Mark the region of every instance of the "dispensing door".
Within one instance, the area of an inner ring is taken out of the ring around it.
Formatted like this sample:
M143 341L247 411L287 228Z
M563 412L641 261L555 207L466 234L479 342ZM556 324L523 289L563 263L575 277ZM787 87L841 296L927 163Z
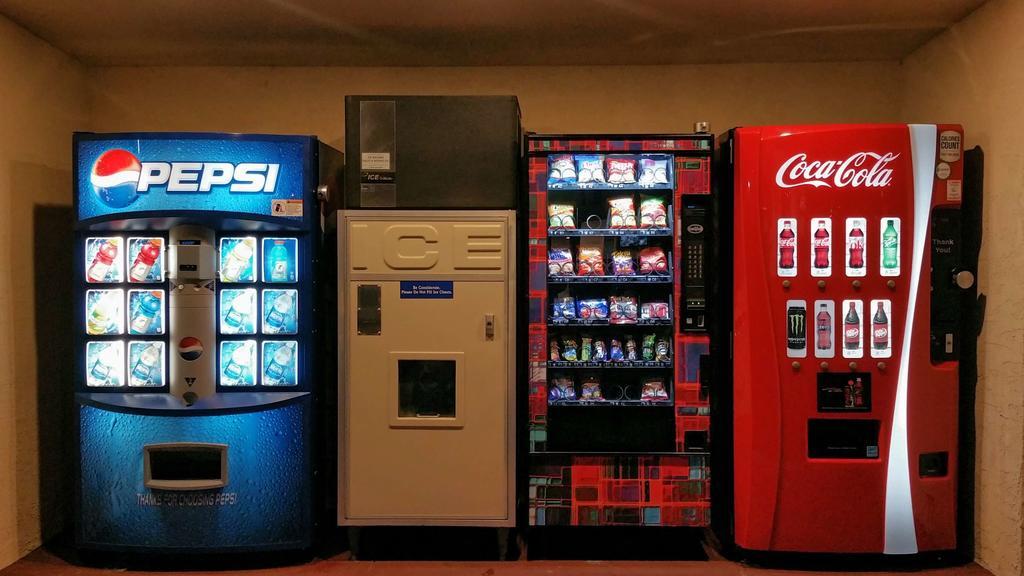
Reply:
M343 213L344 234L339 234L340 284L341 397L339 523L345 525L430 525L510 526L514 524L514 211L353 212Z

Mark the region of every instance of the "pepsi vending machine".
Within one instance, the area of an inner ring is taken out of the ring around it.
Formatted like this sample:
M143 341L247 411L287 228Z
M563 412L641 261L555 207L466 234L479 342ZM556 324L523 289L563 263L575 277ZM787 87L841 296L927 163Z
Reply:
M312 137L165 133L117 134L76 133L74 137L75 258L76 424L78 443L76 505L78 546L88 549L195 553L309 548L312 536L312 421L317 382L315 285L321 239L321 218L316 196L319 182L341 156Z
M723 332L722 350L731 342L734 515L731 524L736 546L747 551L907 555L962 550L971 532L962 528L973 505L965 495L969 452L974 376L974 278L980 234L980 190L965 163L962 128L957 125L898 125L739 127L723 143L724 177L732 182L732 238L723 240L732 262L731 329Z

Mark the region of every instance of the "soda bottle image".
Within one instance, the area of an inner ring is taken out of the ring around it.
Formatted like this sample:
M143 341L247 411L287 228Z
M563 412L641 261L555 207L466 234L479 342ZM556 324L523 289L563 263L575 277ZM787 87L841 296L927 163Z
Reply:
M230 308L224 318L225 325L233 332L242 332L246 331L246 325L252 310L252 300L248 292L240 292L232 301Z
M278 347L273 356L265 371L265 377L264 384L271 385L284 384L288 384L289 373L292 368L296 346L294 342L287 342Z
M118 253L118 247L116 243L108 240L103 242L93 259L87 271L87 282L105 282L108 274Z
M294 303L293 297L288 292L282 292L274 301L272 308L268 312L265 319L265 331L269 333L278 333L285 330L290 319Z
M851 301L846 315L844 321L844 347L850 350L857 349L860 344L860 319L855 307L855 303Z
M853 408L855 403L854 396L854 384L853 379L848 379L848 380L843 389L844 397L844 407L849 408Z
M795 261L794 257L796 246L795 234L790 221L785 221L783 225L783 229L780 233L778 242L779 244L779 260L778 267L784 269L792 269L795 265Z
M117 292L111 291L100 296L89 312L87 320L87 333L91 335L100 335L112 332L116 327L116 318L120 311L121 305L120 298Z
M822 303L819 308L819 311L816 317L816 346L818 350L827 350L831 348L832 326L832 319L827 309L826 304Z
M253 342L244 342L233 351L228 362L223 370L223 375L225 379L224 385L245 385L246 370L251 370L252 352Z
M865 244L864 242L865 236L863 231L858 225L851 230L848 240L849 260L849 267L856 269L863 268L864 264L864 250Z
M872 347L877 350L885 350L889 344L889 321L883 307L883 302L879 301L877 304L876 311L872 320Z
M147 386L153 384L154 372L159 366L161 354L157 344L151 344L145 348L132 368L130 375L130 386Z
M154 241L149 241L140 249L129 271L129 278L131 282L147 282L150 272L156 261L159 257L161 249L159 243Z
M131 334L145 334L149 333L151 325L160 312L161 304L160 298L149 292L142 294L132 317L129 329Z
M829 234L826 228L826 224L824 220L819 220L817 229L814 234L814 267L820 269L829 268L830 239Z
M898 235L895 228L895 223L893 219L889 219L885 230L882 237L882 245L883 251L882 264L883 268L890 270L896 269L898 265Z
M267 256L271 268L270 275L270 282L286 282L289 278L289 264L288 251L282 241L277 241Z
M96 360L91 368L89 376L89 385L94 386L119 385L119 382L111 382L115 374L120 358L115 347L111 344L102 350L97 356Z
M224 261L221 273L222 280L229 282L238 282L249 266L255 250L255 239L247 237L236 243L229 252Z
M860 408L864 407L864 389L863 382L861 377L857 377L853 387L853 407Z

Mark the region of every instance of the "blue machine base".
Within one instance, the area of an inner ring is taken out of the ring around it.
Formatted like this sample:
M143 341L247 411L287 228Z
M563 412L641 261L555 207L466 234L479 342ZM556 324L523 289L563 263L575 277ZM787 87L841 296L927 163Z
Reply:
M108 550L171 551L178 553L204 553L309 548L312 538L310 446L311 401L308 393L269 405L217 414L183 410L140 413L124 407L99 405L80 397L78 407L80 456L77 501L77 540L79 547ZM228 483L224 488L196 491L152 490L144 486L143 446L171 442L219 443L228 445Z

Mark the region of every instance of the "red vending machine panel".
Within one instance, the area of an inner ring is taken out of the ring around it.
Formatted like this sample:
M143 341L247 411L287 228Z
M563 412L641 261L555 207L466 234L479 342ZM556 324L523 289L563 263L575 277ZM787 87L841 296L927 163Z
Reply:
M707 526L710 520L709 465L709 391L701 381L701 366L709 347L706 285L713 137L708 134L656 136L534 136L529 139L528 170L529 213L529 367L529 525L534 526Z
M954 314L959 287L973 280L960 273L961 203L963 192L963 130L958 125L848 125L739 128L731 136L733 192L733 349L734 537L738 548L756 551L911 554L956 548L958 428L958 352L962 341Z

